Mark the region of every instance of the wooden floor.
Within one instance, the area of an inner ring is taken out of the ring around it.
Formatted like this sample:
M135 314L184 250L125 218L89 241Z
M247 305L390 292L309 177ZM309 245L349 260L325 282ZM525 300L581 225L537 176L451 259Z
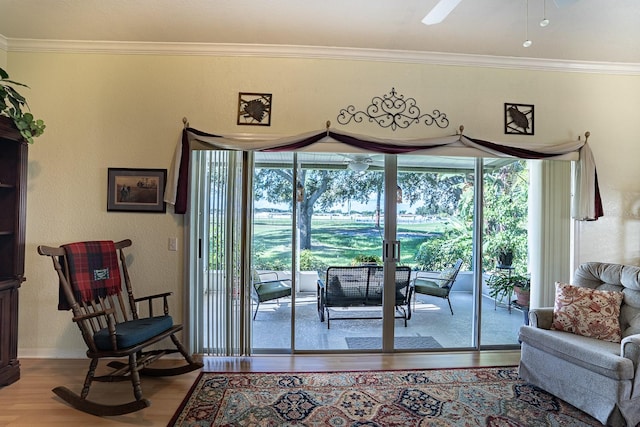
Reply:
M89 360L49 359L21 359L21 380L11 385L0 388L0 426L115 426L119 425L150 426L166 426L197 377L198 371L180 376L161 378L142 378L143 395L153 403L150 407L132 414L106 418L95 417L76 410L70 407L51 392L52 388L63 384L76 392L80 391ZM402 354L334 355L259 356L236 358L205 358L205 371L238 372L270 372L409 369L420 368L443 368L517 365L521 353L517 351L491 351L423 354L409 353ZM96 401L116 403L129 401L133 397L130 382L115 383L94 383L89 397Z

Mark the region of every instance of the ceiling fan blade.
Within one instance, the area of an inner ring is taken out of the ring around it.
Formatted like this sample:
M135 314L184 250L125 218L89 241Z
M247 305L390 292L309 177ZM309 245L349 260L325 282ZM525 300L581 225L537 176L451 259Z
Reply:
M579 0L554 0L554 2L558 8L568 6L577 2Z
M462 0L440 0L428 14L422 19L422 23L426 25L433 25L442 22L461 1Z

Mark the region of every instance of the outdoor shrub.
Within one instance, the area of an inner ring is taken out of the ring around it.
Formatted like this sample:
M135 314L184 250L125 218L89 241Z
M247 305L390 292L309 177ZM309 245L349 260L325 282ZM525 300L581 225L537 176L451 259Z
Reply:
M365 263L373 263L379 264L383 263L381 257L376 255L359 254L354 257L354 258L352 262L352 265L359 265Z
M429 271L440 271L449 267L459 258L463 260L462 270L469 270L472 251L471 236L457 230L449 229L441 236L430 238L420 245L415 256L418 269Z
M310 249L305 249L300 252L300 267L299 265L301 271L322 271L326 269L326 265L316 257L312 253Z

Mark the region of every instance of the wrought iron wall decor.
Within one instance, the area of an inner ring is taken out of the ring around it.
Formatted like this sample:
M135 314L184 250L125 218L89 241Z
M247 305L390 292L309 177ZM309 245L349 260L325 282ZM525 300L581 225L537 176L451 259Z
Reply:
M239 93L237 124L240 125L247 125L270 126L272 99L272 94L256 93Z
M504 112L505 134L534 135L534 105L525 104L504 103Z
M370 122L375 122L383 128L390 128L394 131L398 128L404 129L413 124L419 123L423 121L425 125L430 126L434 124L440 128L446 128L449 124L446 114L434 109L431 114L422 114L414 98L409 98L405 99L403 95L399 95L393 87L391 92L382 96L375 96L370 104L365 111L356 111L356 107L350 105L346 108L341 110L337 118L338 123L345 125L352 121L355 123L360 123L366 118Z

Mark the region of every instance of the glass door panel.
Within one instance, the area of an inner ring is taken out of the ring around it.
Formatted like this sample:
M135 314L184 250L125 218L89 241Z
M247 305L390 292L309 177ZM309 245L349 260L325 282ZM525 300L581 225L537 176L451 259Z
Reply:
M397 219L397 237L402 245L400 265L411 266L414 293L411 305L411 318L407 328L396 325L395 348L405 350L417 349L426 351L442 349L469 348L474 345L474 317L477 295L474 284L472 268L472 251L475 189L474 184L475 158L450 158L427 156L398 156ZM459 259L459 270L453 269Z
M384 156L375 154L370 155L331 153L298 153L297 214L299 290L296 302L295 329L295 349L307 351L328 350L353 351L382 349L382 344L382 242L384 222L383 204Z
M252 268L251 292L252 308L252 348L254 353L290 352L292 347L291 325L296 293L293 263L294 243L294 211L293 192L295 179L293 165L294 153L267 153L255 152L254 156L253 199Z
M484 216L483 245L483 267L481 341L482 346L511 345L518 345L518 331L528 315L528 303L519 303L514 287L518 279L528 275L528 226L529 220L528 211L529 169L526 161L503 160L492 165L485 165L483 174L484 196L483 212Z

